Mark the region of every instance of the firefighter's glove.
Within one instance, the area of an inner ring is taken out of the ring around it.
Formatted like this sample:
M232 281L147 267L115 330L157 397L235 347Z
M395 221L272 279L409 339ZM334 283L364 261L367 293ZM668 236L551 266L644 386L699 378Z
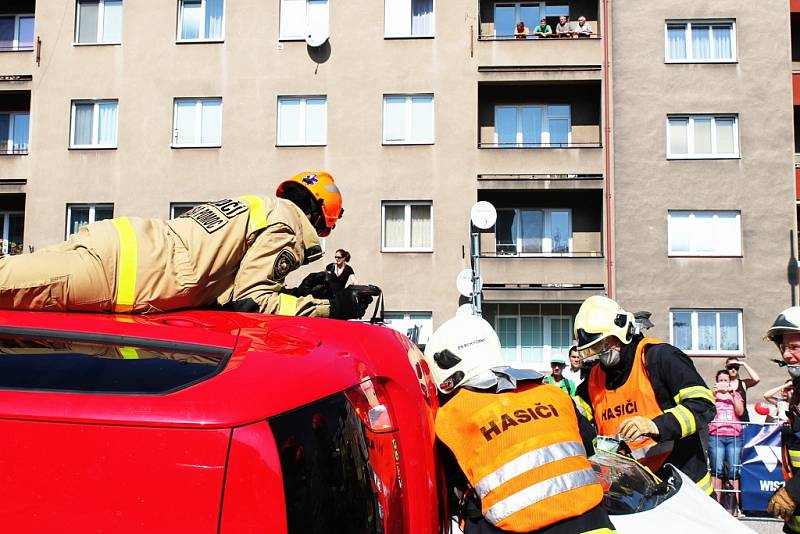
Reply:
M789 494L785 487L781 487L772 495L768 503L767 512L776 517L781 517L784 521L788 521L791 517L796 507L796 504Z
M372 301L374 293L370 286L352 285L336 293L330 300L330 317L337 319L360 319L365 313L367 308Z
M642 436L649 437L656 437L659 433L657 426L651 419L640 416L634 416L624 421L623 421L619 428L620 437L624 440L632 440Z
M332 295L329 284L329 277L330 273L324 271L308 274L303 280L298 287L291 291L293 295L298 297L310 295L318 299L330 299Z

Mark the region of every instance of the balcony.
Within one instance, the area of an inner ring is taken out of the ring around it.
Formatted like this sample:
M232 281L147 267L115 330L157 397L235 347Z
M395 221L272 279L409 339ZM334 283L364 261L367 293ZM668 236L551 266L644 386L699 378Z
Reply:
M562 0L556 3L542 2L497 2L490 0L480 0L477 55L479 65L530 65L533 57L537 65L598 65L602 63L603 53L599 30L599 2L595 0ZM567 17L567 28L574 33L580 16L586 17L586 23L592 30L591 34L582 33L580 38L577 33L567 34L557 32L561 15ZM534 31L544 17L552 31L552 37L535 35ZM523 23L525 35L518 34L516 25L519 21Z

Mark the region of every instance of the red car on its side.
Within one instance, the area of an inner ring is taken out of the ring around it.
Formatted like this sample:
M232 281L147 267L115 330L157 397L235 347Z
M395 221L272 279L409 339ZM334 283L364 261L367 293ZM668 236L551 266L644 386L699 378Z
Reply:
M330 320L202 311L143 316L0 311L0 523L4 532L209 533L348 533L420 534L441 532L446 521L441 509L432 423L437 398L418 349L402 335L382 326Z

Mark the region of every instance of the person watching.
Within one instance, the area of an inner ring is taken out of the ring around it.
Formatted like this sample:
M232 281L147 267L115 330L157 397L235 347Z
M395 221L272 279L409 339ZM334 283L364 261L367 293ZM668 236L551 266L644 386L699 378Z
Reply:
M358 283L352 268L348 263L351 258L350 253L343 249L337 249L334 255L335 262L327 265L325 270L331 274L329 283L331 286L331 290L335 293L344 289L344 288Z
M550 362L551 368L551 375L545 377L543 382L560 388L572 397L575 393L576 386L572 381L563 376L563 372L567 364L561 356L557 356L552 358Z
M699 433L705 431L713 418L715 409L714 397L688 357L677 348L660 340L636 334L634 314L625 311L614 300L601 296L592 296L584 301L575 317L574 330L578 351L584 359L597 357L600 364L594 366L586 379L577 389L576 402L588 416L592 416L600 436L621 436L637 459L657 473L668 462L685 473L709 496L713 491L704 448Z
M709 426L709 455L713 484L717 499L721 503L722 478L723 474L731 481L737 500L737 507L733 515L737 517L739 506L739 467L741 463L742 438L743 428L740 417L745 411L744 402L738 391L733 387L728 369L718 370L716 377L716 383L712 390L715 397L716 414Z
M541 18L539 25L534 28L534 35L538 37L549 37L553 34L551 26L547 22L545 18Z
M741 418L742 422L749 422L750 420L747 408L747 390L755 386L760 382L760 378L753 368L748 365L745 361L735 357L726 359L725 367L729 372L732 384L734 389L739 392L744 402L745 410ZM744 378L740 377L740 366L744 366L750 377Z
M360 318L371 300L372 289L360 286L344 290L329 299L318 299L310 295L293 295L285 287L285 276L302 265L318 260L322 255L319 238L329 235L343 214L341 193L330 174L319 171L299 174L279 184L275 196L242 196L199 205L176 219L167 220L121 217L85 225L64 243L38 250L34 253L0 258L0 308L10 309L144 313L217 306L236 311L315 316L345 319Z
M562 372L563 376L568 379L574 384L576 389L583 381L588 374L589 370L588 368L583 367L581 358L577 351L577 347L574 345L570 347L568 354L569 366Z
M768 404L773 405L774 409L766 417L765 423L782 423L787 421L790 404L794 389L793 381L790 379L783 384L764 392L763 397Z
M571 24L566 16L562 15L559 18L559 22L556 27L556 34L558 37L565 38L572 37L573 32Z
M573 29L573 35L574 35L580 38L589 38L593 33L591 25L587 22L585 16L580 16L578 19L578 23Z
M522 20L516 23L514 34L516 39L527 39L528 35L530 32L528 26L527 28Z
M508 532L554 534L593 532L612 534L616 532L603 505L603 489L587 457L594 453L595 432L590 423L578 413L575 404L563 390L542 383L542 375L534 370L510 368L504 361L498 336L486 321L475 315L448 319L428 340L423 357L438 391L441 403L434 422L438 453L444 467L447 489L454 510L464 519L465 534L502 534Z

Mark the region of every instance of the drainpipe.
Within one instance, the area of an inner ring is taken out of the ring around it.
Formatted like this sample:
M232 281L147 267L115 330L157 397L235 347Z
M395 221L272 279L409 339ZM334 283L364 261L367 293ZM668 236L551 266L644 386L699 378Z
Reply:
M600 0L603 7L603 31L602 35L604 56L603 75L603 97L605 128L605 177L604 182L606 210L606 257L607 279L607 292L609 298L614 298L613 275L614 262L613 257L614 251L612 190L613 186L611 152L612 143L610 103L610 35L609 30L608 3L612 0Z

